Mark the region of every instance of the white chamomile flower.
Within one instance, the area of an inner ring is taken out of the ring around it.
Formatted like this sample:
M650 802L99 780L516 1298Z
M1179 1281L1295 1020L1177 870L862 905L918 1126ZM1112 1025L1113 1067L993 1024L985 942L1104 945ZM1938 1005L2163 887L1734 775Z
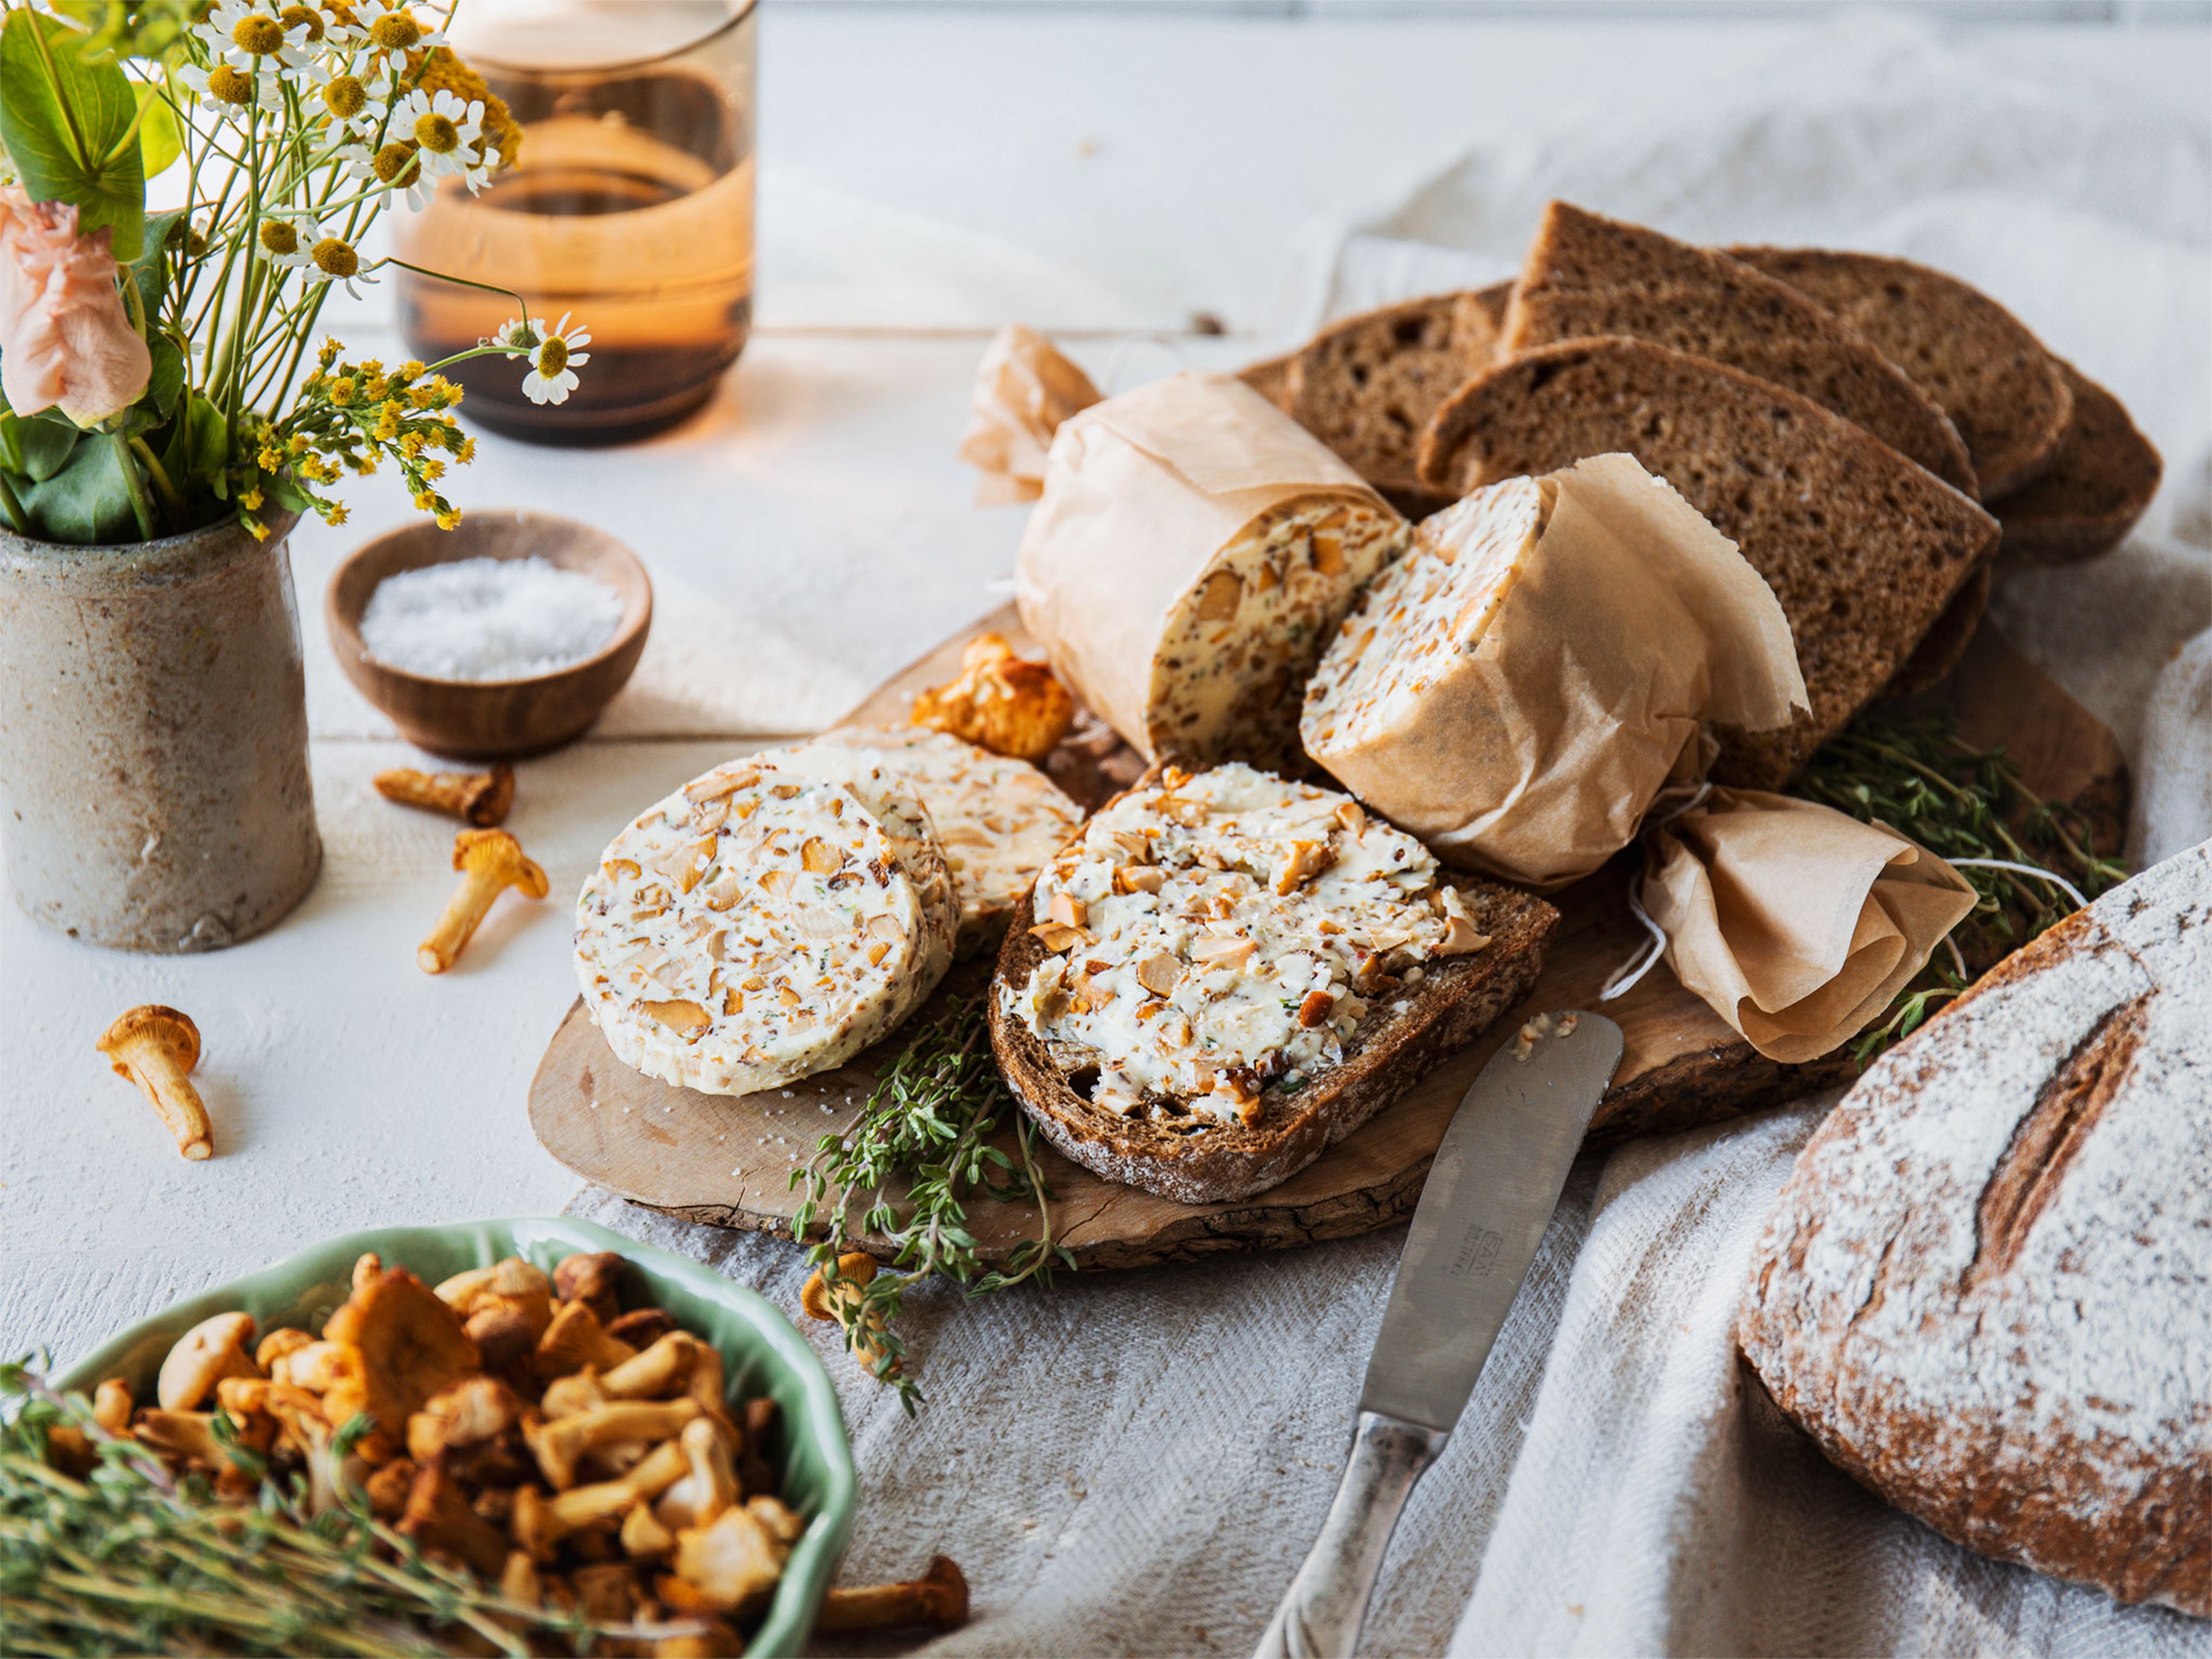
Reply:
M205 69L188 64L178 69L178 78L224 118L249 124L257 111L276 111L283 107L278 80L273 72L249 73L240 70L220 60Z
M426 50L447 44L445 31L425 21L422 16L404 5L388 5L384 9L371 11L364 8L359 9L360 27L369 49L383 61L404 60L407 53L418 49Z
M286 268L304 268L312 264L310 236L289 218L272 216L262 220L255 237L264 257L271 264Z
M484 106L481 100L465 101L450 89L440 88L433 94L417 88L395 106L390 131L392 136L417 144L424 173L432 178L451 175L467 180L472 173L481 175L486 165L480 140Z
M308 279L324 283L343 283L349 295L359 299L359 285L374 285L378 279L364 271L357 248L327 227L317 226L308 247L307 262L302 268Z
M324 30L324 23L312 8L302 5L282 9L266 0L223 0L196 29L211 56L242 73L258 73L279 68L302 69L311 61L311 42ZM285 12L297 15L288 20Z
M380 131L390 109L392 84L388 77L380 76L366 80L349 73L338 73L330 77L322 86L319 96L335 125L356 140L371 140Z
M541 337L522 322L510 320L495 338L493 343L530 349L532 368L522 381L522 391L534 404L562 404L580 382L573 368L589 361L589 354L576 349L589 343L591 337L582 327L569 329L571 313L564 312L558 323Z

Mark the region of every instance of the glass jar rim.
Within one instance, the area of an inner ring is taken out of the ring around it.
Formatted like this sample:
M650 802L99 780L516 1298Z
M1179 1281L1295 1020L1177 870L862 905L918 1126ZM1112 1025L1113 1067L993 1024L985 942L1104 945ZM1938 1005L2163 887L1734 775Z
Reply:
M470 64L481 70L488 68L503 74L550 79L580 76L596 78L680 58L714 43L749 21L758 9L759 0L742 0L719 25L702 34L675 47L639 57L611 62L568 65L520 64L481 49L470 50L466 55Z

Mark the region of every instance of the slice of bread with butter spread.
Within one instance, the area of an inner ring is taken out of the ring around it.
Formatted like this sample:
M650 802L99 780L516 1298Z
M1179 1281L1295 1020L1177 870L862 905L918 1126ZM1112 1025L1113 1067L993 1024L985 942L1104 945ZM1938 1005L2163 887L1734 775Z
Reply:
M1532 986L1559 915L1532 895L1441 871L1425 848L1343 795L1234 763L1195 775L1160 768L1103 807L1038 877L1029 923L1009 932L991 991L993 1048L1006 1079L1048 1138L1066 1156L1099 1174L1185 1203L1235 1200L1280 1183L1404 1092L1434 1064L1470 1041Z
M647 1076L711 1094L738 1095L780 1085L842 1063L903 1021L941 978L952 960L960 905L926 811L912 790L858 751L844 761L819 749L809 756L773 750L720 766L647 809L611 842L578 896L574 962L586 1006L616 1057Z

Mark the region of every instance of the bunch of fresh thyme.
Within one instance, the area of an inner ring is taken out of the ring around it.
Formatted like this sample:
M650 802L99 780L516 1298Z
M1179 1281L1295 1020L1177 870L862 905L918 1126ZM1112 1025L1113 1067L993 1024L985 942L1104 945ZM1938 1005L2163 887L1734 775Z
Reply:
M809 1250L833 1292L830 1298L849 1346L879 1380L895 1387L909 1414L922 1397L903 1364L906 1345L894 1327L906 1289L929 1274L949 1275L978 1296L1035 1279L1048 1285L1056 1265L1074 1266L1073 1255L1053 1239L1047 1191L1036 1163L1033 1126L1018 1109L998 1071L988 1038L986 992L949 998L937 1018L917 1027L849 1128L822 1137L808 1165L793 1173L791 1185L805 1187L793 1226L802 1239L822 1220L826 1235ZM978 1194L997 1201L1036 1204L1039 1235L1018 1245L1000 1268L987 1270L968 1224L967 1202ZM894 1246L893 1267L862 1285L837 1279L836 1258L849 1239L850 1213L856 1204L866 1206L859 1225ZM989 1142L1009 1112L1015 1122L1019 1164ZM892 1189L903 1182L903 1213Z
M1978 750L1960 737L1949 715L1878 708L1867 711L1816 754L1794 784L1796 793L1867 821L1881 821L1945 859L1992 859L2053 872L2091 899L2126 878L2125 865L2097 851L2085 816L2072 807L2043 799L2029 787L2002 749ZM1862 1066L1966 989L1975 975L2063 919L2075 906L2063 887L2044 877L2009 870L1969 866L1959 870L1979 895L1976 906L1950 937L1956 951L1942 952L1900 994L1884 1020L1861 1038L1853 1053Z
M22 1402L0 1426L0 1641L9 1655L228 1653L251 1655L438 1655L468 1647L520 1656L561 1649L586 1654L599 1639L676 1634L678 1627L599 1626L579 1616L509 1602L469 1574L437 1565L370 1513L359 1490L344 1491L341 1506L311 1517L303 1476L281 1485L219 1414L215 1431L234 1464L261 1483L254 1503L222 1502L202 1475L178 1476L145 1447L101 1430L82 1396L56 1393L28 1359L0 1366L0 1391ZM364 1415L346 1425L334 1444L337 1462L374 1425Z

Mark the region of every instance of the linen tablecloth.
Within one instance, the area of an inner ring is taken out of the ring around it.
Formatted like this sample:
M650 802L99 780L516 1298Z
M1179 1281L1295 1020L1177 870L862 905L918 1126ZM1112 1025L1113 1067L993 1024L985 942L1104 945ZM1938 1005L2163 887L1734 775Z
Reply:
M1787 35L1767 73L1711 87L1697 116L1655 131L1574 104L1570 64L1505 66L1561 80L1556 118L1471 153L1404 199L1317 230L1296 267L1305 325L1390 298L1510 275L1543 200L1554 194L1697 240L1809 243L1889 251L1956 271L2008 304L2054 348L2118 392L2166 456L2166 485L2136 537L2111 558L2077 569L2003 571L1991 614L2014 640L2115 729L2136 770L2131 852L2148 863L2212 836L2212 111L2179 119L2109 89L1974 67L1927 30L1863 17ZM1462 1424L1400 1525L1366 1632L1370 1653L1762 1652L2212 1655L2212 1626L1970 1556L1888 1508L1830 1467L1747 1380L1734 1353L1733 1315L1754 1232L1826 1100L1583 1158ZM848 1581L913 1574L941 1549L969 1572L979 1617L928 1650L952 1655L1245 1652L1309 1545L1333 1492L1363 1367L1404 1236L1397 1228L1362 1240L1183 1267L1084 1275L969 1304L942 1285L915 1297L912 1331L927 1404L915 1422L811 1326L842 1391L863 1481ZM788 1242L688 1226L587 1190L574 1211L709 1263L794 1310L805 1263Z

